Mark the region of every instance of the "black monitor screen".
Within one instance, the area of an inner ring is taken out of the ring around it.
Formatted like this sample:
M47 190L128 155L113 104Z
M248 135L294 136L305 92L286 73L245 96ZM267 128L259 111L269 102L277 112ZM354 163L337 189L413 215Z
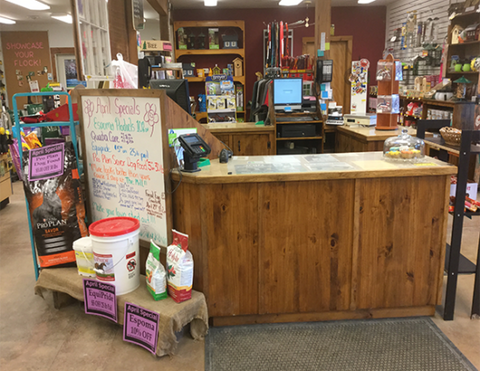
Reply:
M185 142L191 144L199 142L197 138L192 136L193 137L186 136L184 137L183 138Z
M169 97L173 100L188 113L191 114L189 92L188 84L188 80L184 79L169 79L165 80L150 80L150 87L153 89L162 89L166 91L168 97Z

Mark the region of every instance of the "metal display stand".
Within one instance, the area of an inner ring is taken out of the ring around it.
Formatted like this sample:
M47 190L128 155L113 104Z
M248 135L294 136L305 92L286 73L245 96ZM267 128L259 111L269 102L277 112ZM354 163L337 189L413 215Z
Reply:
M69 97L68 92L42 92L38 93L21 93L15 94L12 98L15 124L12 128L14 138L16 138L19 149L20 161L22 165L22 158L23 154L21 136L21 128L28 127L34 127L69 126L72 143L73 144L77 161L77 167L79 167L79 175L81 176L82 171L79 165L79 159L76 133L75 126L79 124L79 122L73 120L73 112L71 99L68 99L69 121L63 122L58 121L37 123L20 123L17 106L16 98L21 97L31 97L59 95L59 96L63 95ZM31 221L29 205L27 198L25 197L27 212L27 216L28 220L32 254L34 263L35 277L37 281L39 274L39 267L36 253Z
M465 212L465 200L470 156L473 154L480 154L480 147L471 145L473 141L477 142L480 141L480 131L468 130L463 130L462 132L460 148L446 144L442 138L429 138L427 142L434 142L440 146L439 153L439 160L448 161L448 149L459 153L459 163L458 168L455 207L453 214L453 219L451 243L446 245L445 270L447 274L447 283L444 306L444 311L443 316L444 320L453 320L458 277L459 274L475 274L475 280L471 317L480 317L480 241L477 256L477 264L472 263L460 253L463 229L463 222L464 216L478 216L480 213ZM450 120L419 120L417 126L417 137L425 140L425 131L429 129L439 129L450 124Z

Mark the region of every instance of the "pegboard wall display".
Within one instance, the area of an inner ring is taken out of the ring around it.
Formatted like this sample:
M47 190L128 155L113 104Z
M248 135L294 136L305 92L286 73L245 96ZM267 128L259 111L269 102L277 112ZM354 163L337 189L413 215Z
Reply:
M449 23L448 12L450 0L429 0L422 2L407 0L399 0L387 5L386 49L402 62L410 67L404 71L403 81L400 82L401 89L414 89L414 81L416 76L431 76L433 87L440 74L440 65L443 45L446 41Z

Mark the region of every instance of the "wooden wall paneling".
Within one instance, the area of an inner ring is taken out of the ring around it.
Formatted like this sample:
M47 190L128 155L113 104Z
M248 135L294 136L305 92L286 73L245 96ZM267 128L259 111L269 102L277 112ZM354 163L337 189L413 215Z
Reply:
M112 58L116 59L116 54L121 53L126 61L132 63L132 56L130 51L131 45L129 39L132 35L129 29L133 29L133 22L132 18L127 18L129 13L131 15L131 0L117 0L108 2L108 8L109 28L111 52ZM135 44L135 64L138 63L136 52L136 41Z
M335 152L339 153L358 152L367 152L368 148L368 142L363 142L356 138L352 136L346 134L340 131L337 131L335 137Z
M254 134L250 133L248 134L238 134L232 135L232 144L231 148L235 155L239 156L258 155L270 155L270 150L272 143L269 149L268 144L270 140L270 134Z
M12 99L13 95L19 93L26 93L31 91L27 75L31 72L35 73L31 78L32 81L37 81L40 89L46 86L49 82L47 73L44 73L44 67L47 67L48 73L52 72L51 58L49 44L48 31L2 31L0 34L2 42L3 56L3 68L9 100L9 105L13 110ZM22 110L27 101L27 97L16 98L18 108ZM41 104L41 99L37 102Z
M439 184L445 185L445 177L439 176L424 178L398 178L394 181L385 179L367 179L357 180L361 212L359 224L360 235L358 252L357 291L357 309L376 308L410 307L437 304L437 280L439 265L443 265L442 257L444 225L444 203L438 200L444 200L446 191L444 186L438 187Z
M260 314L307 312L318 312L340 310L348 310L350 305L352 241L353 225L354 183L351 179L337 181L317 181L270 183L259 184L260 247L259 251L260 275L259 310Z
M209 289L207 300L210 317L220 316L254 314L258 314L258 276L259 272L258 251L258 220L255 216L257 209L257 183L247 184L213 185L206 186L202 201L207 205L206 212L201 215L205 227L207 239L205 247L208 251L209 268L207 273Z
M321 43L321 33L325 33L325 42L328 43L330 42L331 16L331 0L315 0L315 50L319 50ZM324 51L324 59L329 59L330 55L330 51ZM316 53L313 55L316 57Z
M204 277L208 269L203 265L207 263L208 258L206 248L204 251L204 246L202 240L202 224L201 205L204 186L199 187L188 183L182 183L178 188L173 195L173 222L174 228L180 232L185 233L189 235L189 251L192 253L194 261L194 273L193 288L206 294L208 289L204 282ZM171 187L175 188L178 184L174 183Z
M65 54L69 54L76 55L74 47L66 47L64 48L50 48L51 59L52 63L52 67L53 81L57 81L56 58L57 55ZM78 61L77 63L77 75L78 73Z

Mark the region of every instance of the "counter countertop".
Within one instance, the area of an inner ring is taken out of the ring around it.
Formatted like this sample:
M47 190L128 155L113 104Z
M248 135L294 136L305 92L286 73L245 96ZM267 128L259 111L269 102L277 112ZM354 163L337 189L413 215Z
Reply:
M246 131L244 132L253 131L273 131L275 130L274 126L255 125L252 121L247 123L216 123L202 124L203 127L207 129L212 133L219 132L226 132L230 131L235 132L239 132Z
M403 128L401 128L394 130L376 130L375 127L367 127L355 126L351 127L345 126L337 126L337 130L352 134L357 137L358 137L367 141L383 141L391 137L398 136ZM412 128L408 128L408 134L412 136L416 136L416 130Z
M218 159L212 160L210 166L202 167L200 172L188 173L183 172L181 181L186 183L209 184L256 182L303 181L309 180L396 177L419 176L450 175L456 174L458 168L454 166L427 156L422 162L410 164L384 161L382 152L366 152L364 153L342 153L334 154L271 156L235 156L226 164L219 164ZM177 181L181 180L179 172L172 172L172 178Z

